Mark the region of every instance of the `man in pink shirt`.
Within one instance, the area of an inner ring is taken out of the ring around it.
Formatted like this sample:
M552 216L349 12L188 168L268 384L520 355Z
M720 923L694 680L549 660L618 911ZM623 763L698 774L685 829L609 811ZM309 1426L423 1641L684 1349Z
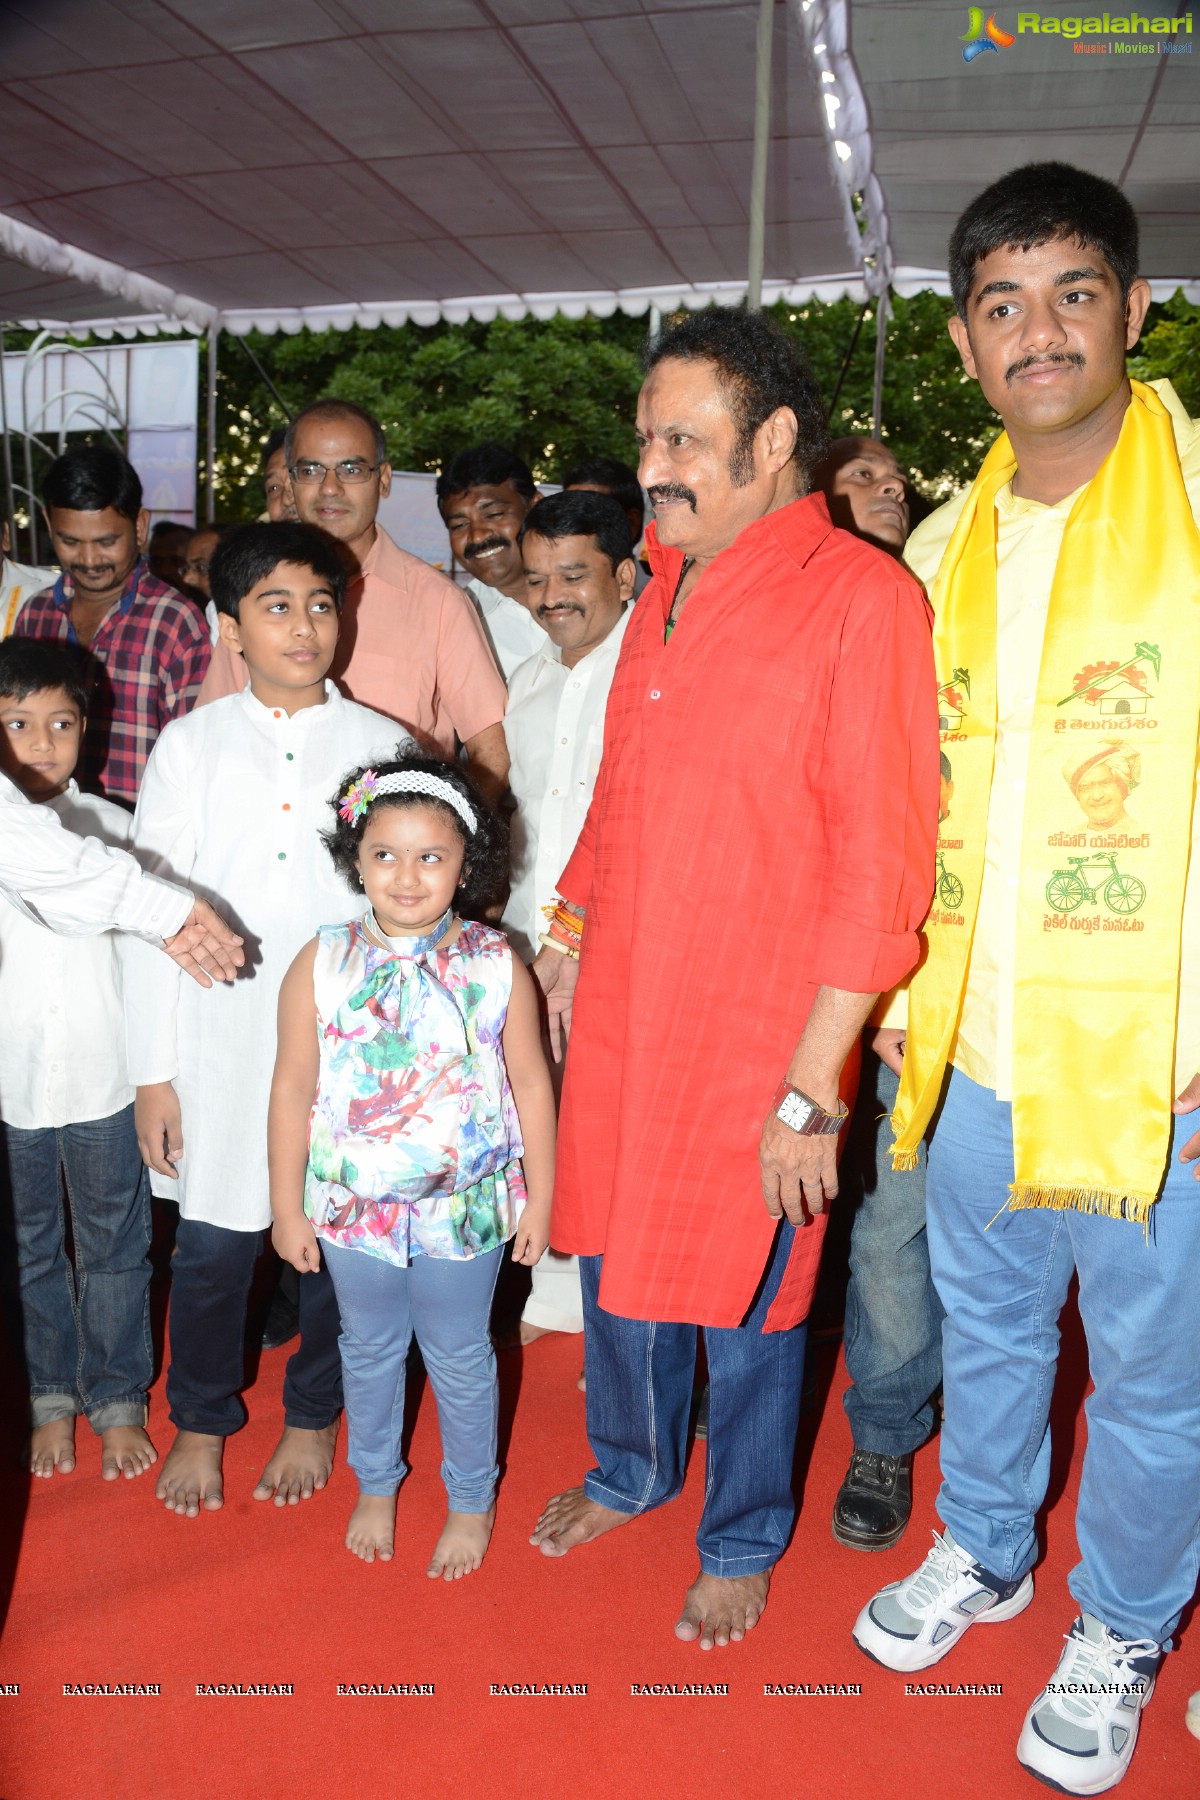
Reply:
M347 696L390 716L443 756L453 757L457 741L465 745L473 772L490 797L499 797L507 784L508 758L502 723L507 691L473 606L452 581L397 546L376 520L379 499L388 493L392 475L379 422L351 402L330 397L302 409L288 429L284 452L299 519L320 527L340 542L355 571L347 593L337 656L330 672ZM218 646L197 704L240 690L245 684L244 669L236 655Z

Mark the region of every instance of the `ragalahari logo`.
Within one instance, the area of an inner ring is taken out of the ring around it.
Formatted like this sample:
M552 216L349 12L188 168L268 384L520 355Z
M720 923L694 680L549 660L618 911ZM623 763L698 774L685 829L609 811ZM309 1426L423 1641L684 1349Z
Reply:
M967 31L959 41L964 42L963 60L969 64L978 56L989 51L996 53L1012 46L1017 39L998 25L994 12L988 15L985 25L982 7L972 5L969 9L969 22Z

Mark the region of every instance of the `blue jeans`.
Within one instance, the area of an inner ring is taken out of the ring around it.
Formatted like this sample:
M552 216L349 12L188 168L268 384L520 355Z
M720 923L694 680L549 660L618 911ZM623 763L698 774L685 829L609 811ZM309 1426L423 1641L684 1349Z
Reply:
M588 1436L598 1466L588 1473L583 1484L589 1498L623 1513L642 1513L673 1499L683 1487L698 1328L704 1331L710 1386L705 1498L697 1539L702 1570L724 1578L756 1573L775 1565L785 1547L795 1516L791 1479L804 1370L806 1324L764 1335L762 1325L781 1280L795 1231L786 1221L779 1230L756 1301L740 1327L722 1328L626 1319L603 1310L598 1301L602 1256L579 1256L584 1309Z
M1002 1211L1014 1173L1011 1107L955 1070L931 1141L928 1164L929 1243L933 1274L947 1314L943 1336L945 1415L941 1439L943 1482L937 1509L958 1542L989 1571L1007 1581L1019 1578L1036 1558L1035 1517L1045 1498L1050 1465L1048 1416L1059 1347L1058 1318L1075 1271L1094 1391L1086 1401L1087 1441L1075 1518L1081 1558L1067 1584L1078 1605L1123 1637L1167 1643L1196 1587L1200 1549L1200 1314L1196 1290L1200 1259L1200 1188L1176 1152L1200 1126L1200 1113L1177 1120L1166 1178L1153 1212L1148 1243L1135 1223L1063 1210Z
M181 1217L171 1266L172 1282L169 1319L170 1357L166 1386L170 1420L179 1429L217 1436L230 1436L245 1424L247 1413L240 1391L244 1385L244 1341L248 1297L263 1238L261 1230L239 1231ZM334 1421L342 1405L337 1300L326 1268L302 1275L299 1285L300 1344L286 1365L283 1393L285 1424L319 1431Z
M407 1353L415 1335L436 1400L443 1454L441 1473L451 1511L486 1512L494 1502L497 1480L498 1384L490 1328L492 1298L503 1254L503 1247L465 1261L419 1256L404 1268L363 1251L320 1242L332 1277L342 1318L341 1350L349 1442L348 1460L365 1495L394 1495L408 1470L402 1455Z
M852 1229L844 1330L845 1360L852 1384L842 1397L856 1447L890 1456L902 1456L926 1441L934 1426L933 1396L941 1379L941 1337L943 1310L931 1277L926 1231L925 1146L919 1146L917 1169L900 1173L891 1168L891 1116L896 1100L900 1078L874 1054L864 1049L861 1083L842 1166L841 1192L851 1200L859 1198Z
M115 1426L144 1425L152 1364L149 1301L150 1189L135 1137L132 1105L109 1117L55 1128L23 1129L0 1125L0 1164L6 1280L29 1384L32 1423L37 1426L83 1413L96 1433ZM74 1239L74 1267L65 1252L60 1170Z

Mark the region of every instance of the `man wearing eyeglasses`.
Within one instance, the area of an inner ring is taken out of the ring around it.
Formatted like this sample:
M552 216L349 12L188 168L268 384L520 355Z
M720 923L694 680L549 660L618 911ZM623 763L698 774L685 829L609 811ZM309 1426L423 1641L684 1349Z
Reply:
M417 737L447 757L454 755L457 739L466 747L472 770L490 797L500 797L507 783L508 755L503 730L506 690L473 605L451 580L400 548L377 522L378 502L390 491L391 471L381 426L353 402L327 397L301 410L288 427L284 455L297 516L337 538L354 570L343 610L338 650L330 672L348 696L399 721ZM200 704L235 689L219 670L200 696Z

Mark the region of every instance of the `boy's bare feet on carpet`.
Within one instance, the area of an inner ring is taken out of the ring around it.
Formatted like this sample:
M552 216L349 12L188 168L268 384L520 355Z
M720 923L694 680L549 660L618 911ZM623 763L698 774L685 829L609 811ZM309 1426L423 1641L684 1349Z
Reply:
M393 1557L396 1501L396 1495L384 1496L360 1495L349 1521L345 1542L348 1549L365 1562L389 1562Z
M522 1321L519 1326L519 1342L522 1347L528 1346L540 1338L554 1334L551 1328L545 1328Z
M548 1501L529 1541L548 1556L561 1556L574 1547L591 1541L606 1532L629 1521L637 1515L606 1507L590 1499L581 1486L555 1496Z
M688 1590L684 1611L675 1628L676 1636L688 1642L698 1639L702 1651L740 1641L757 1622L765 1608L771 1573L769 1569L752 1575L734 1578L721 1578L701 1572Z
M71 1417L54 1421L32 1428L29 1447L29 1465L31 1473L36 1477L51 1478L55 1473L68 1474L76 1467L75 1441L75 1419Z
M222 1460L224 1437L179 1430L163 1465L155 1487L155 1497L179 1516L196 1517L201 1509L212 1511L219 1510L223 1504Z
M107 1481L113 1481L123 1476L131 1480L147 1472L158 1460L157 1452L145 1429L139 1425L109 1427L102 1431L102 1476Z
M332 1473L338 1425L336 1420L321 1431L285 1426L283 1433L253 1492L253 1499L260 1500L273 1499L276 1506L294 1505L325 1487Z
M485 1513L473 1513L450 1510L426 1572L427 1576L434 1579L456 1580L478 1569L482 1562L490 1541L495 1517L494 1506Z

